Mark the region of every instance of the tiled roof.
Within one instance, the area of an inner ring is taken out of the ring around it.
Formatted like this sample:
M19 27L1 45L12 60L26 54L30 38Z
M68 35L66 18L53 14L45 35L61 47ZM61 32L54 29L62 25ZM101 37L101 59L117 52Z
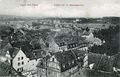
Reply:
M44 50L40 49L36 50L33 50L34 59L35 57L36 59L44 57L46 54L46 52Z
M10 48L9 51L10 56L13 58L16 56L20 49L18 48L13 47L15 48Z
M66 51L64 52L58 52L54 54L56 58L59 63L63 64L73 61L71 60L75 60L75 57L71 51Z
M40 49L35 49L37 50L30 49L31 46L28 46L28 48L26 47L22 48L22 50L28 58L32 60L33 59L38 59L43 57L46 53L44 50Z
M33 49L31 45L29 44L22 46L21 49L24 53L26 56L26 57L31 58L33 58L34 57L32 51Z
M33 50L32 46L30 45L25 45L20 48L15 48L17 47L11 48L9 50L10 56L13 58L16 56L20 49L21 49L26 56L27 58L32 59L37 59L42 57L47 53L45 51L41 49Z
M72 51L70 49L70 51L58 52L54 54L57 60L58 61L61 68L61 72L63 72L77 65L78 60L79 62L78 57L83 57L85 53L85 52L80 50L76 50ZM65 65L65 69L63 66L61 65ZM73 64L73 62L74 62L74 63ZM69 65L70 64L72 65Z
M85 38L78 36L80 37L76 36L70 36L66 35L63 35L55 37L55 39L54 39L57 44L57 45L62 46L73 43L79 43L79 44L84 42L85 40Z
M75 53L74 54L78 57L84 56L84 55L86 52L82 50L73 50L71 51Z
M60 69L61 67L61 72L63 72L69 69L71 69L71 68L76 66L77 65L77 61L79 61L78 58L79 57L83 57L83 56L85 52L80 50L75 50L73 51L69 50L71 51L57 52L52 54L52 56L55 56L55 57L59 63ZM37 67L44 69L46 68L46 62L49 63L49 61L51 57L51 56L46 56L44 59L40 60L40 61L37 65ZM62 66L65 65L65 67ZM74 62L74 63L73 64L73 62ZM72 65L69 65L70 64Z

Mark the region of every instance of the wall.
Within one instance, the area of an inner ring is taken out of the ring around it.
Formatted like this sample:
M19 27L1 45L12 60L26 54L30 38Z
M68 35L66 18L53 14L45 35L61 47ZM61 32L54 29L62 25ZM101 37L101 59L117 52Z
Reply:
M26 63L27 65L27 61L30 59L26 58L26 56L20 49L19 51L13 60L13 66L16 71L18 68L22 68ZM24 64L21 63L24 62ZM19 65L17 64L20 63ZM22 58L23 56L23 60ZM18 61L18 59L19 59L19 60ZM23 69L24 69L24 68L23 67Z
M59 47L53 40L49 45L49 50L54 52L58 52L59 51Z

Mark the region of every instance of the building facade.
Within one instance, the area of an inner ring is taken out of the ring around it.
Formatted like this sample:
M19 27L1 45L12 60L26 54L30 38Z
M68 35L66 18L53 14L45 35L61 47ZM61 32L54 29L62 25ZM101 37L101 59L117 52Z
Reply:
M40 60L40 61L37 66L38 73L37 71L38 77L74 77L77 73L78 75L79 69L79 65L81 66L83 62L83 58L85 53L84 51L76 50L72 50L74 51L68 50L70 51L57 52L47 58L44 58L44 60Z

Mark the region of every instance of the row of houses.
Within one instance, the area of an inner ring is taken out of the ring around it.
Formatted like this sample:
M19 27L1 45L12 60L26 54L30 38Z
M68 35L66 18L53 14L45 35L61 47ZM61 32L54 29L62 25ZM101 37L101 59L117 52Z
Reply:
M38 77L36 76L37 74L37 70L36 66L39 60L45 55L46 55L46 52L43 50L38 49L38 50L29 51L25 50L27 51L24 50L24 51L19 48L11 48L6 52L4 62L9 62L9 63L11 66L12 67L18 72L21 72L23 74L21 75L28 76L30 74L34 72L34 75L32 74L32 76L34 76Z
M32 46L29 45L29 47L26 43L25 46L22 46L18 48L10 46L12 47L8 48L5 51L7 52L3 55L5 55L6 59L3 60L7 60L16 71L20 72L24 75L29 77L30 76L38 77L39 76L47 76L49 75L51 77L62 77L71 76L79 72L76 71L79 71L78 66L79 65L84 62L82 62L86 50L87 50L89 46L90 46L88 41L85 39L88 38L94 37L92 33L86 33L88 34L83 33L85 34L81 37L82 36L70 35L63 35L65 34L58 35L52 38L50 42L49 40L48 53L46 50L42 50L41 48L42 46L40 45L41 47L35 47L36 43L34 46ZM33 41L29 43L31 44L34 43L36 42L34 41ZM44 69L41 69L41 66L42 68L44 67ZM32 47L33 47L34 50L32 50ZM22 33L21 30L20 33ZM42 42L40 41L39 41L37 42ZM85 51L83 51L84 49ZM42 66L40 65L44 65ZM17 47L17 44L16 45ZM44 63L41 63L42 62ZM45 65L45 68L44 66Z

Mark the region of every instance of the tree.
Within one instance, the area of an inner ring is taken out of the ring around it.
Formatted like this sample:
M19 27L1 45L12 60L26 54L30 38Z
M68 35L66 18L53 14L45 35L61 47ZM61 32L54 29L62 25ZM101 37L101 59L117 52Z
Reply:
M3 39L10 36L10 35L14 33L14 29L12 27L3 25L1 26L0 27L0 35L2 39Z
M108 55L113 55L119 52L119 36L120 32L119 29L119 25L115 25L117 26L111 26L107 29L103 29L98 31L96 31L93 33L95 37L97 37L101 39L101 40L105 40L105 43L103 45L99 46L96 45L90 48L89 47L89 52L99 53L102 54L106 53Z

